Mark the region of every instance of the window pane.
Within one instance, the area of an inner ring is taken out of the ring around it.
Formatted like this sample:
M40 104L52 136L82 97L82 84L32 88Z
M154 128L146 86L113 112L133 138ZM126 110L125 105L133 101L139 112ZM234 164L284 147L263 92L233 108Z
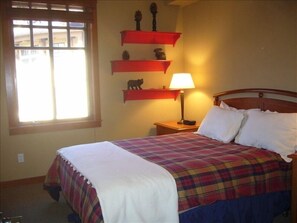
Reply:
M52 3L51 8L52 10L65 11L66 11L66 6L65 5L53 4Z
M85 27L85 23L73 22L69 22L69 26L72 28L84 28Z
M53 43L54 47L66 47L68 46L67 35L67 30L65 29L54 29L52 30L53 34Z
M66 27L67 26L67 22L53 21L52 24L53 27Z
M13 24L16 25L29 25L30 24L29 20L13 20Z
M16 1L12 1L12 8L25 8L29 9L29 3L28 2Z
M32 2L32 4L31 8L34 9L39 9L44 10L48 9L47 4L45 3L36 3Z
M42 21L37 20L33 20L32 22L33 26L48 26L48 21L44 21L40 20Z
M34 47L48 47L49 45L49 38L48 29L36 28L34 28L33 31L33 37L34 43Z
M17 90L18 95L19 117L20 122L39 121L52 120L54 116L53 109L52 86L50 62L49 51L45 50L15 50L16 60L16 68Z
M70 35L71 43L70 41L71 47L83 47L85 46L84 37L84 30L73 29L71 30L70 31Z
M70 4L69 9L69 11L78 12L83 12L84 11L82 6L71 6Z
M57 119L77 118L86 117L88 116L88 104L87 81L85 55L84 50L54 50L54 67L56 97L57 115Z
M22 28L16 27L13 29L14 35L14 42L15 46L22 47L29 47L31 46L30 35L30 29L28 28Z

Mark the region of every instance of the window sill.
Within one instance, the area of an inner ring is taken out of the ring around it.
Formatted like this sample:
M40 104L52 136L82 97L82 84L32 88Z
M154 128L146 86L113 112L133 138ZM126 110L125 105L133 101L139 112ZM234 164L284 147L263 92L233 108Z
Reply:
M34 124L30 123L31 124L26 124L15 127L11 127L9 130L9 134L11 135L24 134L31 134L45 132L49 132L65 130L70 130L86 128L91 128L100 127L101 125L101 121L94 121L96 120L88 121L83 121L79 120L81 121L62 122L56 123L38 123Z

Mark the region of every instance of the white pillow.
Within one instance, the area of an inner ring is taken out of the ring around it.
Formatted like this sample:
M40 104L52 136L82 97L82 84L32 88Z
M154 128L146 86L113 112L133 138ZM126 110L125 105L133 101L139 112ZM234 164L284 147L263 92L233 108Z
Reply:
M223 101L220 102L220 107L224 109L236 111L237 109L233 107L230 106Z
M234 111L223 109L217 106L213 106L213 107L207 114L203 120L197 132L198 134L206 136L210 138L215 139L221 141L225 143L232 141L238 132L241 125L242 119L243 121L244 116L242 113Z
M256 111L248 111L247 113L248 117L246 121L236 137L234 142L244 145L249 146L253 146L259 148L263 148L278 153L285 161L290 162L291 160L286 156L293 153L297 144L297 113L276 113Z
M235 111L239 111L240 112L245 113L250 110L255 110L260 111L260 110L259 108L245 109L238 109L230 106L223 101L220 102L220 107L224 109Z

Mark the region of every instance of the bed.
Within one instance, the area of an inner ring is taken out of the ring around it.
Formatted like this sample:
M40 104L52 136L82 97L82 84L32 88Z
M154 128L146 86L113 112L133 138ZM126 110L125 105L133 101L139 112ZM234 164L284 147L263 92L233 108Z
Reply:
M245 131L248 131L251 124L250 117L255 116L261 121L271 117L278 117L282 115L289 115L296 124L297 102L296 104L297 92L269 89L244 89L222 92L214 95L214 106L203 121L197 133L179 133L175 134L113 141L105 147L112 146L126 151L160 167L170 173L175 182L177 192L178 222L252 222L271 223L274 217L292 208L292 222L296 223L296 191L291 192L292 182L296 184L296 177L292 178L292 171L296 171L296 153L291 151L283 153L272 145L273 151L266 149L261 149L254 146L244 145L250 140L245 137ZM101 206L101 192L97 194L95 183L87 177L88 173L79 170L71 160L64 157L62 153L58 153L49 170L45 180L44 187L55 200L59 200L59 192L61 191L73 211L78 214L81 220L86 223L107 222ZM92 147L103 146L102 142L71 147L78 152L78 147L87 150ZM232 134L225 135L224 125L228 125L228 131L232 123ZM121 202L120 209L126 209L125 204ZM286 156L288 152L293 160L293 166L291 160ZM138 188L138 180L132 183ZM277 127L283 125L282 121L277 123ZM84 160L83 156L79 154L79 160ZM258 137L256 129L253 137ZM234 121L234 114L239 121ZM215 125L220 121L220 127ZM150 212L151 207L144 212ZM280 134L286 136L291 134ZM280 130L274 126L276 130Z

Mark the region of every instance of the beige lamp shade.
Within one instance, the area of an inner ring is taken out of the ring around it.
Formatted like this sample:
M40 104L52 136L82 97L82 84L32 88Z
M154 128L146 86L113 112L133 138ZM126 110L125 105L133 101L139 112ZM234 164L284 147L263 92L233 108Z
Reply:
M169 88L172 89L188 89L195 88L195 86L192 77L190 73L177 73L173 74L171 82Z

